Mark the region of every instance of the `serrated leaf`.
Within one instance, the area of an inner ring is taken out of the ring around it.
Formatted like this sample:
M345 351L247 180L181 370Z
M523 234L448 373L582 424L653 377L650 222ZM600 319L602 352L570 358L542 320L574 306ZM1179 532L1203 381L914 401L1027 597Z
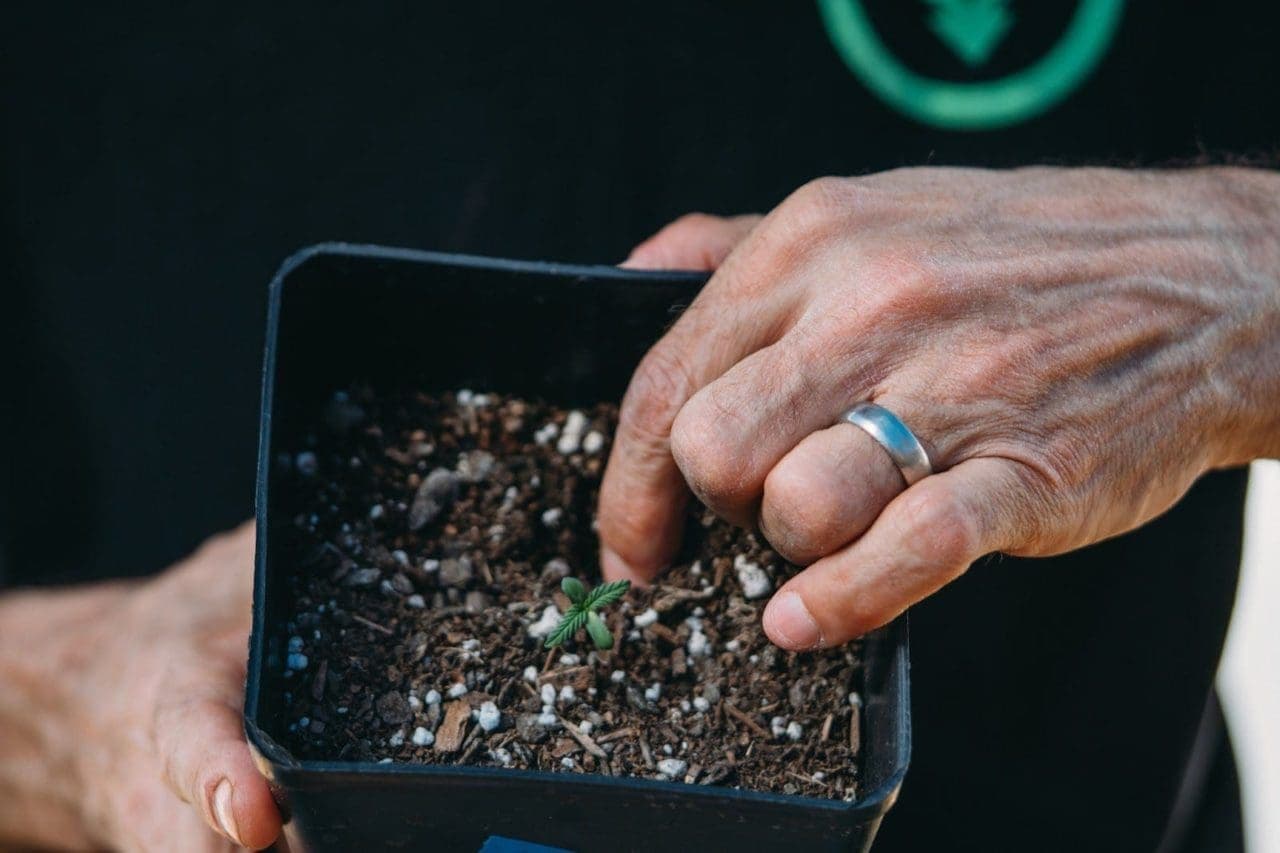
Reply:
M607 650L613 647L614 640L613 635L599 615L593 611L588 611L586 622L587 632L598 650Z
M561 582L561 589L574 605L582 605L587 594L585 586L577 579L573 577L564 577Z
M571 637L583 626L587 619L587 611L575 606L566 613L560 622L547 638L544 648L552 648L562 644Z
M583 605L591 611L615 602L622 598L630 588L630 581L622 580L600 585L589 592Z

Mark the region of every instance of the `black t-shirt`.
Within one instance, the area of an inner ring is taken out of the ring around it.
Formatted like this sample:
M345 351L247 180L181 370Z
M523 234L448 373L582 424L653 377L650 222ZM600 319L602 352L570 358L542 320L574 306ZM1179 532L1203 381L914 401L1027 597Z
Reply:
M0 57L4 102L0 236L3 261L5 477L0 485L1 570L10 584L156 572L211 532L251 515L265 283L281 258L302 245L335 239L563 261L616 262L640 239L685 211L763 212L812 176L862 173L901 165L1137 162L1274 148L1280 135L1275 38L1263 4L1090 0L832 0L753 3L667 0L642 4L564 3L255 4L251 7L88 4L73 11L42 3L9 12ZM1215 669L1235 587L1244 473L1232 472L1206 477L1178 507L1140 532L1057 559L988 561L912 613L915 746L912 770L877 849L1153 849L1166 822Z

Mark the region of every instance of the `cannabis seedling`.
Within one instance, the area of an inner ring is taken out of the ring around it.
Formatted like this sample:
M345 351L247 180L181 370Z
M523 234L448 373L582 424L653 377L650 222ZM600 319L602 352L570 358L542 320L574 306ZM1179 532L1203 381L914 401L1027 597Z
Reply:
M571 602L571 606L556 627L546 639L545 648L551 648L560 645L577 633L584 625L589 636L599 650L611 649L615 640L597 610L624 597L630 586L630 582L626 580L605 583L588 591L582 582L572 577L565 577L561 583L561 589Z

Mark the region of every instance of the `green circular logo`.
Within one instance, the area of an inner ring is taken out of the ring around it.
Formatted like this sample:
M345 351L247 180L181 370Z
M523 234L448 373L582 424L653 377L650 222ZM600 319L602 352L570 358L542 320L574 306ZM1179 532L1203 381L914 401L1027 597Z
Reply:
M1041 114L1066 97L1091 72L1106 51L1122 16L1123 0L1080 0L1061 36L1042 57L1018 71L997 79L967 83L935 79L912 71L887 48L860 0L817 0L824 24L842 59L865 86L895 108L921 122L948 129L981 130L1004 127ZM1012 13L1004 0L927 0L933 11L928 26L969 67L981 65L1013 24Z

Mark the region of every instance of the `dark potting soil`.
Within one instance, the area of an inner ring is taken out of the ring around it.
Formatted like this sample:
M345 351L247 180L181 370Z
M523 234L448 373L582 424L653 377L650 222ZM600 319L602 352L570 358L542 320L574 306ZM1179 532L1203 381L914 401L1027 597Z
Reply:
M634 589L602 613L617 642L610 652L597 651L583 631L563 647L547 651L543 639L569 604L559 585L567 573L592 586L600 582L593 520L597 494L618 411L612 404L579 411L489 394L384 394L360 387L334 395L306 447L277 463L288 468L295 516L289 553L303 555L291 580L294 611L287 626L284 688L289 724L283 743L302 759L479 765L663 779L848 800L856 793L861 671L858 646L797 655L770 645L759 624L767 596L795 570L750 533L728 526L694 503L680 559L649 589Z

